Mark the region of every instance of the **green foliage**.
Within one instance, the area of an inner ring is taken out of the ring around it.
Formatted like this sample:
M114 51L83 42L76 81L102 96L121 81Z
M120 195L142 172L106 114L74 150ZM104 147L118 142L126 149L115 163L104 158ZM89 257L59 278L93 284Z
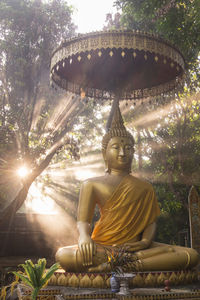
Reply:
M200 74L198 66L199 66L199 59L198 59L200 48L200 17L199 0L192 0L194 1L186 0L181 1L179 0L167 0L163 1L151 0L152 1L146 0L142 1L138 0L118 0L114 2L122 9L122 23L125 28L130 29L140 30L156 34L164 38L169 41L180 49L186 59L187 67L193 74L187 74L194 85L194 88L199 85ZM191 79L194 73L197 78L194 83Z
M60 267L58 263L56 263L49 268L47 272L45 272L46 262L46 258L41 258L43 259L39 259L37 264L32 264L34 263L30 260L25 261L25 264L19 265L22 266L25 272L26 273L22 274L19 272L15 272L14 270L13 274L14 274L18 277L27 285L33 289L32 296L33 300L37 299L37 296L41 288L45 286L48 282L48 281L56 270Z
M188 211L186 205L185 206L187 199L188 195L190 186L187 186L183 184L173 184L174 193L167 183L153 183L154 187L160 204L161 214L157 222L157 226L156 241L164 243L173 244L179 244L180 240L180 232L184 229L189 231L189 224ZM176 197L177 193L179 196L179 198ZM185 246L184 244L181 246Z
M200 21L199 0L192 1L188 0L181 1L177 0L171 0L159 1L153 0L149 1L147 0L143 1L137 0L120 0L115 2L122 8L124 25L128 28L149 31L160 34L181 48L182 51L189 61L196 59L198 55L200 46L199 31L200 25Z
M168 182L173 182L182 183L187 185L198 184L199 180L199 166L198 162L200 158L200 150L199 128L200 128L199 111L200 100L198 94L196 95L175 100L171 106L171 110L164 119L159 128L157 128L154 139L158 145L157 151L152 152L151 159L152 165L154 165L153 171L157 176L157 178L164 179Z
M48 112L51 108L52 101L55 97L48 87L48 79L43 79L48 76L48 71L51 54L54 47L59 43L62 38L70 37L74 32L74 27L71 21L71 8L67 5L65 1L59 0L43 3L39 1L2 0L0 6L0 28L1 32L0 47L0 108L1 140L5 140L0 146L0 158L5 152L11 155L19 155L18 159L28 156L33 160L51 144L53 137L47 134L41 139L48 117ZM33 121L34 117L38 117L37 125L33 126ZM39 116L35 116L36 110L40 105ZM40 97L45 97L41 103Z
M18 182L18 191L21 184L20 179L16 179L16 169L24 163L33 171L27 180L29 184L47 167L54 155L59 154L63 145L63 153L67 153L70 158L74 156L78 157L78 152L73 138L69 136L72 132L74 123L76 123L78 114L83 109L83 105L79 103L78 98L58 92L53 91L49 85L49 66L51 55L53 50L62 40L73 36L75 32L75 27L71 19L72 9L65 0L42 1L38 0L2 0L0 4L0 30L1 32L0 43L0 157L1 161L0 166L1 174L0 179L1 199L2 209L9 204L3 196L5 193L4 186L8 186L9 190L13 190L12 196L8 196L11 200L15 198L13 186L13 181ZM19 196L17 202L23 203ZM26 197L24 192L22 197Z

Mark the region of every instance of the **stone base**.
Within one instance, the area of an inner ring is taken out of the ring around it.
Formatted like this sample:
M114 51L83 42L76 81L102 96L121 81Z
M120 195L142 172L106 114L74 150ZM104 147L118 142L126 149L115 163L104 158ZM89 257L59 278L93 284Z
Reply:
M154 287L165 286L164 281L169 279L170 286L183 285L198 282L198 272L195 270L183 270L185 271L180 271L144 272L137 272L137 275L130 281L129 286L134 288L147 287ZM108 274L96 273L68 273L63 270L55 272L49 281L48 286L61 286L79 288L99 288L104 289L110 287L110 280L111 274L107 273Z
M69 300L67 299L73 300L77 299L81 300L86 299L93 299L100 300L104 299L121 300L160 300L169 299L173 300L177 299L180 300L187 299L200 300L200 289L194 289L186 287L182 288L175 288L168 292L163 289L159 288L136 288L131 290L131 294L127 296L123 296L116 293L112 293L110 289L101 289L87 288L89 289L64 287L54 286L56 287L48 287L41 290L36 300ZM22 285L18 285L17 290L18 300L32 300L31 295L31 291Z

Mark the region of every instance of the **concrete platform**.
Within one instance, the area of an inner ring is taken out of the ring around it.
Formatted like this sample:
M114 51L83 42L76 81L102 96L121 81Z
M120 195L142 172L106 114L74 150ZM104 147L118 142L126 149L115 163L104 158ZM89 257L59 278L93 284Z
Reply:
M200 300L200 285L191 285L189 286L185 286L174 288L167 292L165 289L159 288L140 288L130 289L131 294L127 296L120 295L117 293L112 293L110 289L77 288L63 287L60 286L48 287L42 290L37 300L57 300L80 299L78 300L87 299L94 299L99 300L103 299L122 300L155 300L172 299L170 300L179 299L177 300L187 299ZM31 300L30 291L23 286L18 284L18 300Z

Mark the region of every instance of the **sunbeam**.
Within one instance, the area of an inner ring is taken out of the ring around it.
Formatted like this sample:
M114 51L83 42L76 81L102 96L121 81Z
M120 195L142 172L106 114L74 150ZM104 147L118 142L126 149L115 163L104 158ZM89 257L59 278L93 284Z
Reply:
M31 186L29 190L28 196L26 201L25 202L26 211L31 212L29 211L41 214L48 214L53 215L58 213L57 209L53 200L47 195L46 194L46 189L42 183L38 183L34 182Z
M49 120L46 127L51 129L54 131L63 126L64 123L71 115L76 109L80 101L79 97L75 96L70 93L66 93L64 97L63 97L58 101L58 105L55 107L53 112L49 119Z

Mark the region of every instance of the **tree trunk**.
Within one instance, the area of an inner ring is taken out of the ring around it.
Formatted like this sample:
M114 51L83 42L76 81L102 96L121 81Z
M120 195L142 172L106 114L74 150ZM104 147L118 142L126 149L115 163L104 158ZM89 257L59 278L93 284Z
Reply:
M20 207L21 207L25 200L27 196L29 188L33 181L30 182L26 183L25 183L23 187L19 192L15 198L11 203L10 205L6 207L0 215L0 226L4 225L6 224L9 228L13 220L15 214Z
M10 205L6 207L2 213L0 215L0 227L6 224L9 228L13 220L15 214L22 205L26 199L29 189L34 180L36 179L49 164L52 158L59 148L63 146L63 144L58 144L58 146L54 148L53 148L52 152L49 153L39 166L35 169L31 175L27 180L23 182L23 187L18 193L14 200L12 201Z

